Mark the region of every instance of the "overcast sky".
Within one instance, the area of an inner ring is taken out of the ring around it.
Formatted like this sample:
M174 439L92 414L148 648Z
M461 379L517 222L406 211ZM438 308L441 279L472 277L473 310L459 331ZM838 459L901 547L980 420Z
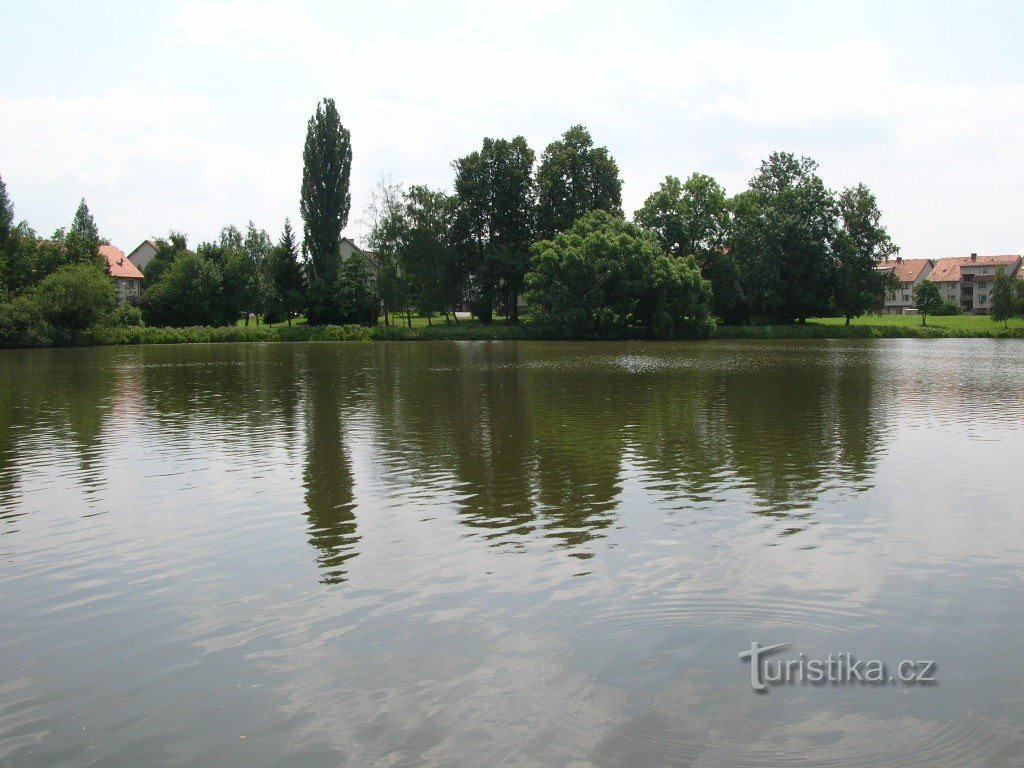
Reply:
M69 223L79 198L86 197L104 236L128 251L144 238L182 229L194 246L231 222L242 227L250 219L276 237L287 215L297 224L304 124L321 96L333 96L353 140L352 209L348 233L358 237L369 192L379 178L451 188L451 160L478 147L482 138L524 135L537 153L573 123L582 123L617 159L624 182L624 205L630 215L666 174L710 173L732 193L742 190L766 154L780 149L814 157L827 184L836 189L862 181L875 190L891 233L907 258L1017 252L1024 246L1024 2L880 2L876 3L664 2L571 2L559 0L249 4L136 2L128 3L9 3L3 8L0 41L0 170L19 217L44 235Z

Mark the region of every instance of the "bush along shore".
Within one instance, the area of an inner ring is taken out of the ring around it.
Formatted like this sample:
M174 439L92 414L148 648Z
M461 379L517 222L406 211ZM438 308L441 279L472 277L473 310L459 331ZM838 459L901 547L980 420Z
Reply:
M252 342L263 343L296 342L441 341L700 340L823 340L827 339L946 338L1024 338L1024 327L1004 328L995 324L990 327L957 328L911 325L858 325L850 326L812 323L784 325L695 325L668 337L635 329L624 331L617 329L580 335L567 334L562 328L527 323L519 324L461 322L420 327L343 325L339 326L240 326L218 327L199 326L182 328L137 326L94 328L58 341L59 346L84 346Z

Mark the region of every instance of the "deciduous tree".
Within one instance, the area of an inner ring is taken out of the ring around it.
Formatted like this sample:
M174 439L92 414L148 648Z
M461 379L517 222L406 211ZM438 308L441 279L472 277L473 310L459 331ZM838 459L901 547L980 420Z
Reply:
M1000 270L994 281L991 296L991 316L994 321L1004 322L1004 328L1008 327L1008 320L1012 318L1018 314L1017 298L1013 279L1006 274L1004 270Z
M501 305L511 321L518 321L517 301L529 262L529 250L535 236L534 219L535 201L532 174L535 156L522 136L510 140L485 138L481 149L453 163L456 173L455 188L459 203L459 230L462 234L463 251L471 274L472 302L475 314L485 322L490 320L495 304Z
M537 173L537 188L538 196L537 225L539 236L550 238L572 226L574 221L591 211L602 210L621 215L621 183L617 163L605 147L596 147L588 130L583 125L574 125L557 140L548 145L542 157Z
M646 328L663 335L679 333L689 323L697 327L705 321L710 311L710 286L701 276L693 256L671 257L664 254L654 234L607 212L597 210L581 218L566 232L536 244L533 249L532 270L527 279L529 302L542 321L561 327L570 335L598 334L634 327Z
M749 190L738 195L732 201L732 223L728 244L744 277L744 283L754 313L780 320L799 320L827 313L833 291L835 262L832 248L836 230L836 209L834 197L816 173L817 164L809 158L800 158L788 153L774 153L766 160L751 181Z
M937 284L928 280L926 280L916 285L913 292L915 305L922 319L922 326L926 326L926 319L929 314L936 314L942 310L944 303Z
M885 274L876 268L879 261L887 259L898 251L881 221L881 215L875 196L864 184L846 189L840 194L838 201L839 226L833 247L835 259L834 303L837 311L846 318L846 325L850 324L851 318L865 313L883 302L887 284Z

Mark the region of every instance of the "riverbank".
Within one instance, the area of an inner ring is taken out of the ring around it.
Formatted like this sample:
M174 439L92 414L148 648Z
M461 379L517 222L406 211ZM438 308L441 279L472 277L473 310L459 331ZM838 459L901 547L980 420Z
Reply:
M98 346L155 344L266 342L412 341L517 340L663 340L660 336L637 329L579 337L560 329L529 324L481 323L474 321L464 321L457 324L444 324L404 326L322 326L294 325L167 328L163 327L110 327L96 328L52 346ZM986 317L936 318L955 322L925 325L886 321L888 318L863 318L848 327L838 319L818 319L805 324L696 327L676 336L675 340L760 340L926 338L1024 338L1024 324L1005 328ZM871 320L883 321L872 325Z
M573 338L560 329L525 324L515 325L463 322L458 324L411 327L399 326L293 326L157 328L144 327L96 329L79 340L82 345L172 344L177 343L359 341L490 340L565 340ZM718 326L704 334L694 332L678 338L692 340L701 338L750 340L793 339L947 338L1024 338L1024 327L1005 328L985 318L987 325L961 326L879 325L857 324L849 326L819 322L785 325ZM633 332L588 337L596 340L655 339L655 335Z

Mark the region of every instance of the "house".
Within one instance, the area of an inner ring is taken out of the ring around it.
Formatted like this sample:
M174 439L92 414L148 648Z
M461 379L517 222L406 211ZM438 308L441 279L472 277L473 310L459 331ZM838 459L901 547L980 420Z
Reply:
M149 264L156 255L158 251L157 244L152 240L144 240L141 244L136 247L127 257L129 261L137 267L139 271L144 273Z
M937 260L934 268L927 279L938 284L942 299L956 303L965 313L978 314L988 314L990 306L992 285L999 273L1003 272L1012 278L1019 279L1021 275L1022 256L1015 255L980 256L973 252L969 257L946 258Z
M346 261L353 256L357 255L366 261L374 277L378 276L381 268L380 259L377 253L361 248L351 238L342 238L339 244L339 249L342 262Z
M903 314L914 307L914 288L930 275L935 265L931 259L904 259L898 256L895 260L881 261L875 268L893 275L899 284L893 291L886 293L882 314Z
M99 250L106 262L109 273L115 279L119 301L124 304L131 296L140 296L143 274L136 265L131 262L121 249L111 245L101 245Z

